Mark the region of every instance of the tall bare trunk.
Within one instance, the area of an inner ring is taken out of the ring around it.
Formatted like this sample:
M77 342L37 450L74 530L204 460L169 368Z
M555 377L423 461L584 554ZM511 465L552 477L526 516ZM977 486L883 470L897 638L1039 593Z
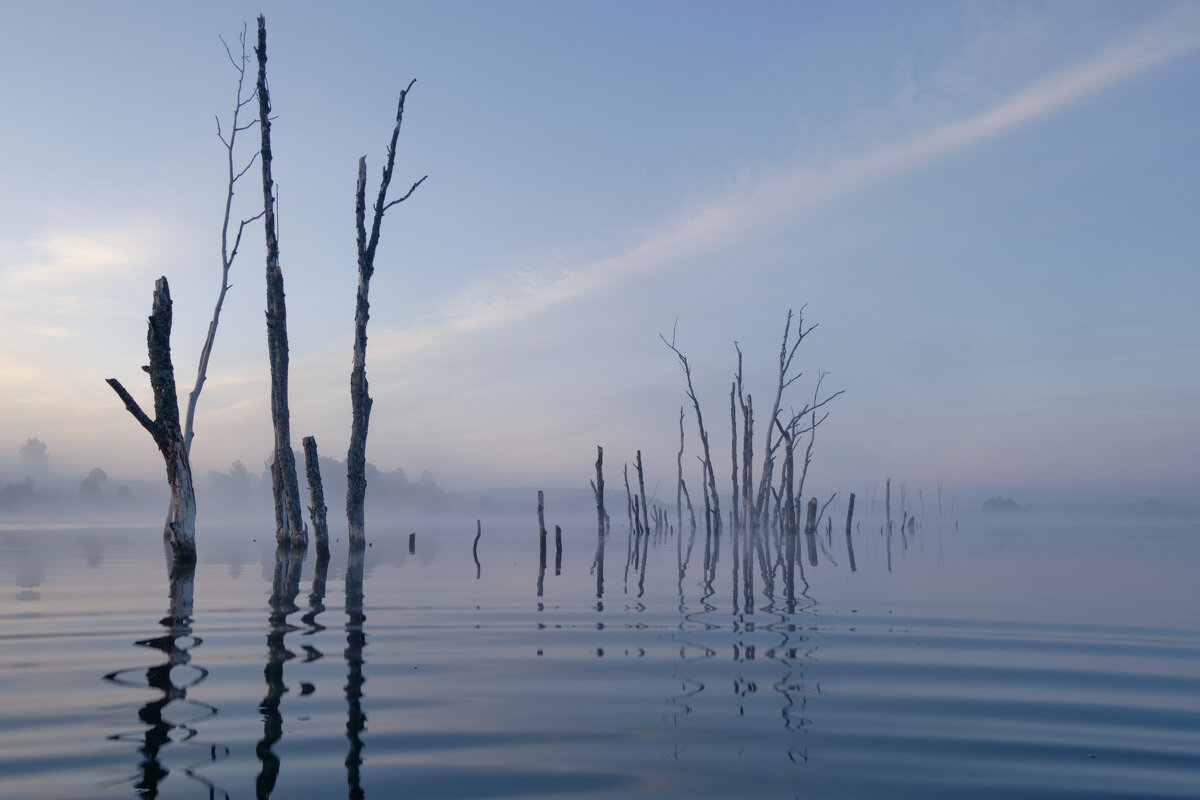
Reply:
M370 232L366 227L366 158L360 158L356 191L356 238L359 281L356 300L355 331L351 380L352 426L347 461L347 515L351 547L365 547L365 453L370 413L373 402L369 395L365 370L366 332L369 316L369 283L374 271L374 261L379 239L382 220L387 209L406 200L426 178L416 181L404 196L391 202L387 202L387 192L392 176L398 139L403 117L406 96L415 81L400 93L394 128L387 151L387 157L378 192Z
M687 386L687 396L692 402L697 419L697 424L702 446L704 474L707 481L706 504L706 512L709 528L713 531L719 533L721 525L720 507L707 432L704 426L700 406L692 384L689 361L676 346L674 334L669 342L660 333L660 337L676 355L684 372Z
M680 437L680 447L677 456L677 489L676 493L677 507L677 526L679 531L682 531L682 497L684 489L684 482L682 470L682 458L684 450L684 410L681 405L679 421Z
M639 449L636 453L636 467L639 489L639 494L641 501L642 523L643 530L647 535L650 530L648 521L646 497L641 455L641 451Z
M239 171L235 165L235 147L238 134L250 128L254 123L239 124L240 111L254 100L255 94L243 97L243 90L246 74L246 65L249 59L246 53L246 32L244 27L240 37L240 57L236 59L226 45L226 52L239 75L235 103L227 137L222 129L220 118L217 118L217 134L226 151L227 184L221 235L221 283L213 313L199 359L194 387L189 394L183 430L184 440L189 452L194 434L194 417L199 397L207 376L207 370L225 297L229 288L229 272L236 257L245 226L263 216L263 211L240 222L231 245L230 234L233 200L236 182L250 169L258 155L257 151Z
M150 433L163 456L171 494L170 509L163 535L170 544L175 561L181 563L194 562L196 557L195 542L195 524L196 508L192 476L186 443L181 430L178 400L170 351L170 334L172 323L172 306L167 279L161 276L155 284L151 314L148 321L147 342L149 361L148 371L154 398L155 419L150 419L117 379L106 379L108 383L122 400L130 413Z
M266 242L267 322L269 355L271 375L271 406L274 431L274 465L272 473L276 512L276 536L279 543L301 548L307 547L307 532L304 524L293 450L290 438L290 415L288 403L288 347L284 288L279 256L273 179L271 171L272 155L270 136L270 100L266 77L267 60L265 18L258 16L258 43L255 49L258 62L257 88L261 137L261 159L264 200L264 222Z
M592 486L597 507L598 527L598 537L603 537L605 533L605 527L606 513L604 505L604 483L602 467L603 463L603 449L598 444L597 449L597 459L595 464L596 472L596 479L592 484Z
M730 402L731 440L731 452L732 470L731 475L732 491L731 495L732 517L732 523L735 528L739 526L741 521L738 503L739 493L738 438L735 401L737 382L731 383ZM741 356L739 351L739 375L741 364Z

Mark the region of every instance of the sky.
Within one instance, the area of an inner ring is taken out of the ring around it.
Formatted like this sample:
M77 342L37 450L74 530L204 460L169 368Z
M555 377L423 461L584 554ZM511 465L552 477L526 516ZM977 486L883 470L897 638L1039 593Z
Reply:
M354 192L358 157L367 156L369 193L376 189L400 91L414 78L399 142L392 196L428 174L412 198L386 212L372 283L367 372L374 401L366 457L383 470L430 471L444 487L587 486L601 444L611 482L641 448L652 488L673 484L684 376L658 334L673 335L690 362L721 480L729 474L729 391L739 343L762 438L788 309L817 326L798 349L786 410L811 401L817 374L837 397L816 437L810 481L819 492L881 485L886 478L929 489L938 482L1027 498L1095 493L1130 500L1153 496L1200 503L1200 149L1200 2L618 2L240 3L45 2L6 6L0 64L0 340L0 480L20 472L17 450L28 437L42 438L58 467L137 477L162 476L161 455L103 380L114 376L150 408L144 332L155 278L166 275L174 298L173 350L180 396L189 392L220 281L219 247L226 174L215 118L228 126L238 78L222 47L266 14L282 265L288 301L293 445L314 434L322 453L344 459L350 428L349 379L355 291ZM257 471L270 455L263 228L249 225L234 267L197 419L191 462L198 475L242 461ZM235 219L262 210L257 166L236 186ZM687 412L685 478L699 480L695 421ZM241 162L257 150L255 130L241 139Z

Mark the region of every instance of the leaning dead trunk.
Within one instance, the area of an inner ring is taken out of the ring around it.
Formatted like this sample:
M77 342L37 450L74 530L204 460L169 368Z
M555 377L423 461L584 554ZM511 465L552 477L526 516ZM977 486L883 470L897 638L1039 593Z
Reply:
M374 208L372 224L369 234L366 228L366 160L363 156L359 161L356 194L356 214L357 256L359 280L356 300L355 329L351 382L352 428L347 460L347 512L350 546L365 547L365 450L372 400L369 395L365 370L366 330L369 317L369 283L374 271L374 262L383 215L388 208L406 200L425 178L414 183L403 197L388 203L386 197L393 170L397 142L404 111L405 98L414 82L400 93L395 125L387 151L387 158Z
M167 279L163 276L156 282L147 336L150 380L155 402L155 419L150 419L117 379L106 379L133 417L150 433L163 456L171 495L170 509L163 536L168 540L177 563L195 562L195 521L196 509L192 476L186 442L181 431L178 401L170 350L170 334L172 322L172 306Z
M274 456L272 468L272 480L276 512L276 535L278 543L303 548L307 547L307 532L304 524L293 450L290 438L290 415L288 403L288 348L285 299L282 273L280 268L275 209L274 187L271 170L272 156L270 137L270 101L266 78L266 41L265 18L259 15L256 53L258 61L257 88L261 137L261 158L264 200L264 216L266 243L267 322L271 383L271 406L274 431Z

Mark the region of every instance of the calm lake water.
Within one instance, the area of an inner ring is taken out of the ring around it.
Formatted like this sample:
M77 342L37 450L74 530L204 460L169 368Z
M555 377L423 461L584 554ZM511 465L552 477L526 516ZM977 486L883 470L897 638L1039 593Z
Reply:
M475 565L475 521L375 524L363 560L349 558L343 537L328 563L276 555L272 528L201 527L195 574L169 578L156 526L85 528L48 525L0 530L0 798L663 797L698 798L1107 798L1200 797L1200 531L1196 523L1034 523L1018 515L953 523L929 518L911 534L882 534L879 519L865 519L852 533L853 561L843 531L819 532L812 557L801 534L790 582L777 540L749 549L725 530L718 543L655 535L634 562L623 520L614 519L599 575L595 518L554 520L542 572L536 520L484 520ZM563 527L562 565L556 566L553 525Z

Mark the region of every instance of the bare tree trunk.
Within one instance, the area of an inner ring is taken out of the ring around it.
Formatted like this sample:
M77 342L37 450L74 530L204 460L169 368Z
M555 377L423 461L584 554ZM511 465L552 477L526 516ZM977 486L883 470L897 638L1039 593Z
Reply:
M366 331L369 315L369 283L374 271L374 263L383 216L387 209L406 200L426 178L414 182L404 197L387 202L387 191L392 177L397 143L403 117L406 95L415 81L400 93L395 124L387 151L387 158L374 208L373 220L369 234L366 228L366 157L359 159L356 198L357 259L359 279L356 304L355 335L351 380L352 428L347 460L348 485L347 492L347 514L351 547L365 547L365 451L372 400L369 395L365 371Z
M675 345L674 334L671 341L666 340L660 333L660 337L676 355L684 371L687 385L687 394L693 405L697 418L698 429L702 444L704 472L707 481L706 504L706 514L709 519L708 525L711 530L719 533L721 525L720 508L707 433L704 427L699 403L693 387L688 360Z
M731 500L732 526L736 528L741 523L738 504L739 492L738 445L735 399L737 387L737 381L731 383L730 402L731 436L731 452L732 470L731 477L732 489ZM739 349L739 362L738 375L740 379L741 365L741 355Z
M240 222L231 249L229 240L232 205L236 182L251 168L258 155L257 150L241 170L235 172L234 153L238 133L249 129L254 123L239 125L239 115L242 109L255 99L255 94L243 98L243 89L248 59L246 52L246 33L244 28L239 38L241 46L240 58L236 60L226 45L226 52L239 75L235 103L228 138L223 134L219 116L217 120L217 134L226 151L227 180L224 212L221 233L221 256L222 268L221 285L199 360L195 385L189 395L183 431L184 441L189 453L194 433L194 416L199 397L204 383L224 300L229 288L229 272L236 256L245 226L263 216L264 211Z
M682 532L682 497L684 489L684 481L682 471L682 458L684 450L684 410L681 405L679 423L680 433L680 448L677 454L677 489L676 493L677 507L677 521L678 529Z
M780 428L784 449L784 457L782 469L782 476L781 498L782 508L780 513L781 519L781 526L788 535L794 535L797 528L797 515L795 506L794 467L794 452L793 437L788 429L783 428L776 419L775 423Z
M258 44L255 50L258 61L257 89L261 138L261 158L264 200L264 222L266 242L267 321L269 354L271 373L271 402L274 431L274 463L272 473L276 512L276 535L278 543L303 548L307 547L307 532L304 525L293 451L290 438L290 414L288 404L288 349L285 300L274 206L274 186L271 171L272 153L270 139L270 101L266 78L267 61L265 19L261 14L258 18Z
M311 504L309 510L319 556L328 557L329 551L328 539L327 510L324 500L323 488L319 465L317 448L315 437L310 436L303 439L307 479L309 484Z
M627 497L627 512L630 535L633 535L635 528L635 521L633 511L633 498L630 489L628 478L628 466L626 462L623 471L624 481Z
M689 493L687 489L686 484L681 477L680 486L689 514L691 531L693 532L697 529L695 515Z
M892 527L890 501L890 477L886 481L885 508L887 529L890 534Z
M641 450L636 450L636 466L639 489L639 495L641 500L642 526L644 532L648 535L650 530L648 521L647 510L647 505L644 484L644 480L641 455Z
M767 429L763 463L754 514L755 521L762 515L770 488L775 446L772 426L779 413L783 390L800 375L789 378L788 374L793 357L803 338L816 326L812 326L806 331L803 326L803 306L798 323L798 331L796 340L789 349L790 328L793 312L789 310L787 316L784 335L779 356L779 372L776 393L770 417L767 420Z
M161 276L156 283L147 334L150 380L154 398L155 419L150 419L117 379L106 379L108 383L122 400L130 413L151 435L163 456L171 493L170 510L164 529L164 537L169 541L175 561L179 563L194 562L196 558L195 541L195 522L196 508L192 475L186 442L181 431L178 401L170 350L170 334L172 323L172 306L167 279Z
M544 494L542 490L538 490L537 497L537 516L539 529L539 533L543 548L545 547L545 543L547 532L544 522Z
M856 565L852 539L852 521L855 503L855 493L851 493L849 497L849 502L846 521L845 533L849 563L851 572L856 572Z
M816 547L815 536L817 525L817 499L813 496L808 502L806 523L805 528L806 548L810 565L817 566L817 551Z
M596 468L596 479L592 484L594 494L597 506L598 528L598 537L604 537L606 524L605 526L606 514L604 504L604 482L602 469L603 459L603 450L601 446L597 446L597 450L598 454L595 466Z
M758 523L752 512L751 501L753 490L753 413L752 396L747 396L743 399L742 373L741 368L742 354L738 347L737 391L743 418L743 428L742 479L741 518L744 526L754 527ZM733 501L735 506L739 503L736 493Z
M478 545L481 535L481 520L477 519L477 530L475 538L473 542L473 556L477 571L477 581L480 577L481 573L481 566L478 555Z

